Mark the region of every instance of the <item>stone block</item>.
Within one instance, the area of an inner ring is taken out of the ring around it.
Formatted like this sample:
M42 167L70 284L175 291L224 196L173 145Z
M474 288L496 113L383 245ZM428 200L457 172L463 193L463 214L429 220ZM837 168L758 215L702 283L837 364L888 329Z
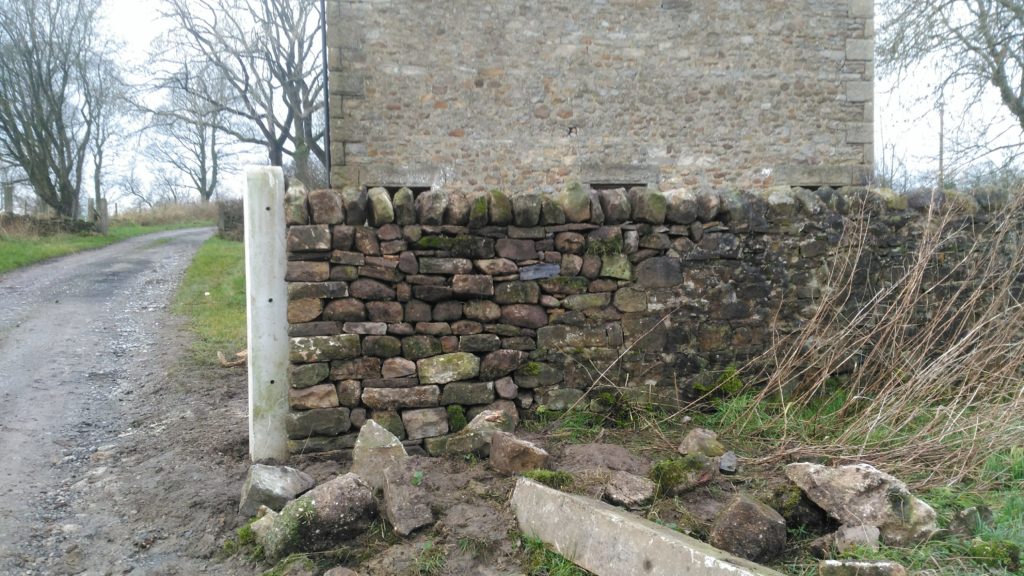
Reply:
M389 359L401 355L402 351L402 343L400 339L392 336L380 335L373 335L365 337L362 343L363 355Z
M443 408L429 408L414 410L406 410L402 412L402 420L409 440L414 440L445 435L449 432L447 411Z
M348 334L367 335L383 335L387 333L387 324L380 322L345 322L343 325L343 331Z
M506 474L519 474L531 470L546 468L549 457L548 453L540 447L528 441L520 439L512 434L504 432L495 432L492 437L489 463L494 470Z
M474 261L474 266L481 272L493 276L503 276L515 274L519 272L519 267L511 260L504 258L499 258L495 259L483 259Z
M425 408L439 406L440 390L437 386L419 386L410 388L365 388L362 395L363 404L372 409L379 410L391 410L409 408Z
M448 194L439 190L429 190L420 194L415 201L415 206L417 218L417 222L422 225L428 225L439 226L443 224L444 216L448 206L449 198Z
M383 499L384 515L397 533L402 536L407 536L416 530L434 523L434 517L429 505L430 499L423 481L423 466L410 457L385 469L383 476Z
M313 436L336 436L347 431L351 428L348 408L340 407L341 408L318 409L289 413L286 419L286 431L289 439L298 440Z
M288 282L321 282L329 280L331 275L331 268L330 263L326 262L296 261L290 261L287 263L285 280Z
M682 268L679 260L671 257L656 257L641 262L636 268L636 281L638 286L645 288L670 288L682 283Z
M516 370L514 374L515 383L522 388L530 389L553 386L564 381L564 371L557 367L547 363L532 361L523 365Z
M488 297L494 295L494 287L493 278L488 275L469 275L457 274L453 277L452 286L453 292L455 296L464 298L475 297Z
M397 323L404 321L404 313L403 306L400 302L384 301L372 301L366 304L368 319L372 322Z
M528 304L514 304L501 307L501 317L502 321L509 325L523 328L536 329L547 325L549 320L547 313L544 308L538 305Z
M559 275L563 269L559 264L536 264L538 265L526 266L519 270L519 280L525 281L552 278Z
M342 380L335 384L336 393L338 398L339 404L346 407L353 408L359 406L361 400L362 386L359 380ZM353 425L361 425L355 423L353 420Z
M846 39L846 59L852 61L873 61L874 57L874 40L870 39Z
M406 187L402 187L396 192L392 203L394 214L394 220L397 224L402 226L416 224L416 217L414 200L414 196L411 190Z
M415 325L416 331L417 332L424 335L435 336L448 336L452 334L451 325L446 322L420 322ZM435 308L435 316L437 315L437 311Z
M623 344L623 335L621 326L617 324L608 324L602 327L594 327L586 328L563 325L546 326L537 330L538 347L542 349L560 350L580 348L616 348Z
M331 362L331 378L334 380L359 380L367 378L375 378L380 377L381 367L381 361L377 358L370 358L363 357L345 361Z
M489 352L494 351L500 348L501 341L498 335L492 334L475 334L473 335L467 335L459 337L459 351L464 352Z
M266 506L272 510L279 511L290 501L311 489L316 485L314 479L304 472L293 468L282 466L271 466L260 464L254 464L250 467L243 485L239 507L239 513L247 517L255 515L260 506Z
M618 280L631 280L633 275L632 272L632 265L628 257L624 254L608 254L601 257L601 266L600 277L605 278L610 278Z
M519 393L519 388L511 377L498 378L494 383L494 388L496 393L499 398L511 400L516 399Z
M542 202L540 194L522 194L512 198L514 222L518 227L530 227L537 226L540 222L542 207Z
M786 523L782 516L768 506L746 495L737 495L716 517L709 534L709 544L750 560L759 562L768 561L778 556L784 550L786 542Z
M501 318L502 312L501 308L497 303L487 300L479 300L477 301L470 301L465 304L464 309L464 314L466 318L486 323L493 322ZM496 294L498 289L496 286Z
M484 193L480 194L476 194L470 197L470 208L468 222L468 227L475 230L487 226L489 219L489 194Z
M407 457L407 452L398 437L375 420L371 419L366 421L362 427L353 449L351 471L377 490L384 486L384 473L388 468L404 461Z
M348 296L348 286L346 282L293 282L288 284L288 293L289 301L308 299L344 298Z
M443 352L440 340L436 337L423 335L417 335L404 338L402 341L403 356L410 360L418 360L438 355Z
M521 530L528 536L538 538L583 568L599 576L672 576L682 573L698 576L782 576L778 572L713 548L709 545L620 509L582 496L567 494L521 477L513 493L511 504Z
M339 300L334 300L328 303L323 313L323 319L338 322L360 322L367 319L367 312L365 304L362 301L354 299L343 299Z
M395 211L390 196L385 188L377 187L368 190L369 214L369 222L371 226L379 227L385 224L395 222Z
M313 222L317 224L327 224L332 225L344 223L344 215L343 204L340 192L332 189L321 189L311 191L308 196L308 201Z
M400 378L415 375L416 371L416 365L414 361L405 358L398 357L385 359L382 366L381 373L383 378Z
M291 388L288 392L289 407L295 410L302 410L332 408L339 406L339 399L334 385L330 384L319 384L305 388Z
M394 300L396 297L395 289L387 285L375 280L361 278L350 283L350 293L353 298L364 300Z
M324 381L329 376L330 372L329 364L325 363L315 363L309 364L293 365L289 366L289 383L292 388L305 388L316 385Z
M586 293L589 287L589 282L587 278L575 277L557 276L557 277L541 280L540 279L539 284L544 293L559 295L569 295Z
M656 490L656 484L648 478L641 477L622 470L614 470L604 488L603 498L615 505L624 507L632 510L644 507L653 500Z
M589 192L578 182L572 182L564 189L559 197L559 202L568 222L575 222L577 223L589 221L591 217L591 201Z
M490 224L497 226L506 226L514 222L514 216L512 203L506 194L498 190L494 190L489 193L489 216Z
M427 275L432 274L448 275L465 274L471 274L473 270L473 264L471 260L464 258L442 258L424 257L419 259L419 273Z
M342 189L341 194L344 210L346 224L358 226L364 225L367 219L367 211L368 199L367 192L363 188L355 186L347 186Z
M496 242L496 251L498 256L504 258L515 261L530 260L538 258L535 241L534 240L502 238Z
M421 382L425 384L444 384L464 380L470 380L478 376L480 372L480 359L471 353L457 352L422 359L417 362L417 372Z
M325 336L290 339L290 361L297 363L308 363L347 359L357 357L362 353L358 335L337 335L335 336Z
M303 226L289 226L287 236L287 249L291 252L303 252L326 251L331 250L331 236L330 227L326 225L305 225Z
M494 295L494 301L500 304L535 304L539 301L540 295L540 290L539 286L536 282L528 281L519 281L517 282L504 282L496 285Z

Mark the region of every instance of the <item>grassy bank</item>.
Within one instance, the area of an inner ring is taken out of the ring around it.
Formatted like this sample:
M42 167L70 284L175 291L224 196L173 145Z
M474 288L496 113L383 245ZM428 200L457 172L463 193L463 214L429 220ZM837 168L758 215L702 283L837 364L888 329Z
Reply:
M244 248L242 243L224 240L214 237L202 245L187 271L176 297L175 311L188 317L196 337L192 345L192 350L198 361L204 364L217 364L217 351L222 352L229 357L246 347L246 334Z

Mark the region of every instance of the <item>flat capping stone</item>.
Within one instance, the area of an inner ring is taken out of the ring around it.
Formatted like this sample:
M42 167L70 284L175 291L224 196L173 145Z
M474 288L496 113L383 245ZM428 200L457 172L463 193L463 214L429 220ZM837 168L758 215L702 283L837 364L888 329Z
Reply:
M776 185L786 185L796 187L815 188L823 186L838 187L867 185L872 170L870 165L863 164L861 165L786 165L774 167L773 178Z
M561 492L521 477L517 482L511 502L521 530L527 535L538 538L578 565L600 576L674 576L680 574L695 576L783 576L779 572L735 556L704 543L604 503L580 496Z
M586 163L581 168L581 181L600 188L607 188L611 185L616 185L624 183L644 183L642 184L631 184L631 186L640 186L656 188L660 180L660 169L654 165L615 164L597 163Z

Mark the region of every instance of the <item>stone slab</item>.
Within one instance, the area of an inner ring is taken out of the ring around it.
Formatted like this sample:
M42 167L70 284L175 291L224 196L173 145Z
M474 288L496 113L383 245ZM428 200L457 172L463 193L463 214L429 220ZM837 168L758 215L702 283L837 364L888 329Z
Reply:
M563 493L527 479L519 478L511 502L522 532L542 540L568 559L599 576L671 576L682 574L693 576L783 576L779 572L734 556L679 533L603 503L585 497Z

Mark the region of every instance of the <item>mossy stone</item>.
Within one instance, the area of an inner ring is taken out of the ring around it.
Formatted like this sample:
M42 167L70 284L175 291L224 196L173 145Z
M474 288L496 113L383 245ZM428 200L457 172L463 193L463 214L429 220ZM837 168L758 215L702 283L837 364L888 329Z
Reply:
M590 195L580 182L572 182L563 190L560 196L560 203L565 215L566 221L577 223L589 221L591 217L591 200Z
M478 229L488 225L489 219L489 202L490 196L486 194L481 194L471 198L470 204L468 227L472 229Z
M626 255L620 253L618 254L609 254L602 256L602 263L600 275L603 278L609 278L628 281L632 279L632 265Z
M396 192L393 201L394 221L399 225L403 226L415 224L416 218L414 198L413 192L408 187L403 187Z
M328 363L316 363L314 364L292 365L289 370L289 382L292 388L307 388L318 384L327 379L330 373L330 368Z
M458 381L474 379L480 372L480 358L473 354L462 352L457 352L422 359L417 362L417 371L421 384L445 384Z
M489 217L491 225L506 226L513 223L514 216L512 203L506 194L498 190L491 190L490 195Z

